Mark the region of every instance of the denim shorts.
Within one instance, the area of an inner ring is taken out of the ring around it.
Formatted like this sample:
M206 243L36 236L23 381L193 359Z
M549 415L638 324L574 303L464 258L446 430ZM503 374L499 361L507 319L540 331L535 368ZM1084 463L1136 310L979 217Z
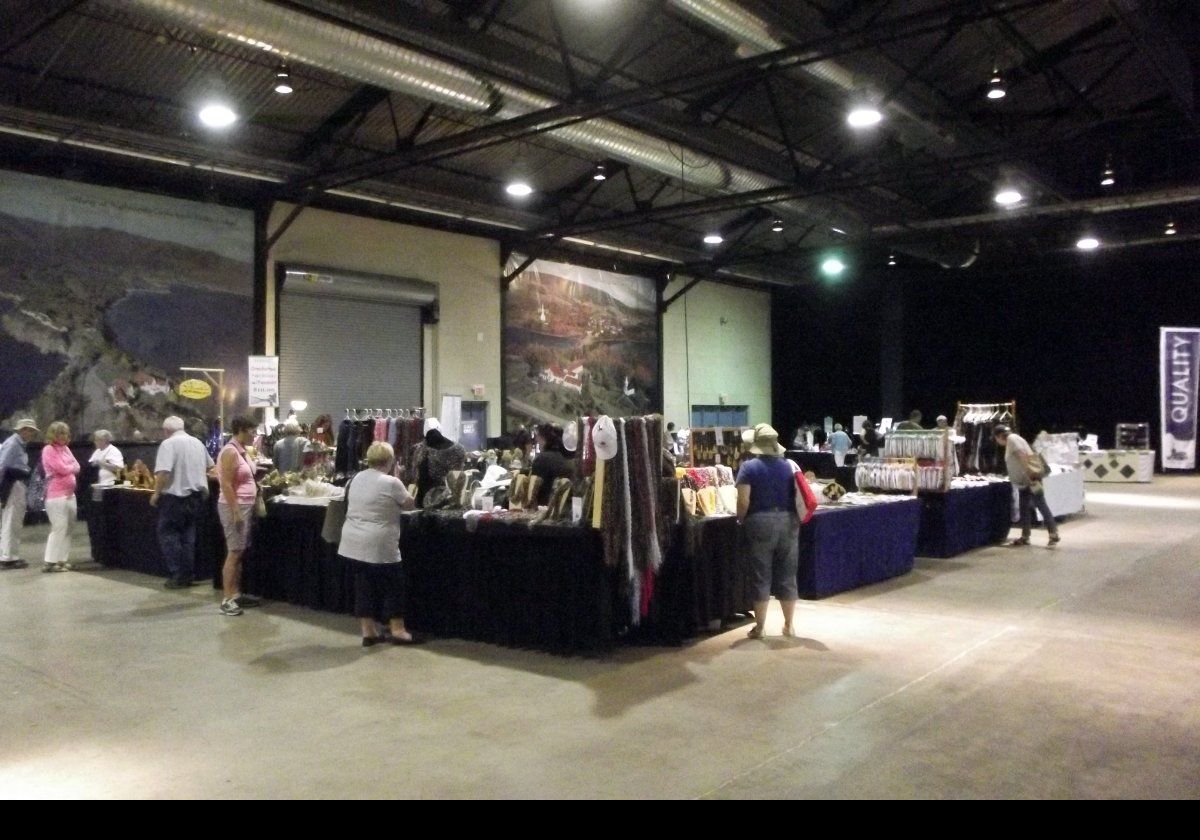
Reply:
M792 511L771 511L750 514L746 517L744 530L749 561L751 586L755 602L767 601L772 594L781 600L794 600L798 598L799 521Z

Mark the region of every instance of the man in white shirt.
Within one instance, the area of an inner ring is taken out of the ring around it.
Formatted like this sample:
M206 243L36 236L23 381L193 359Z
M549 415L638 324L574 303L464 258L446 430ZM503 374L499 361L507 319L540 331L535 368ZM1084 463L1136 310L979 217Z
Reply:
M160 508L157 533L161 549L170 574L164 586L169 589L186 588L194 584L195 545L197 525L202 521L208 492L208 472L215 464L202 442L184 432L184 421L175 415L164 419L163 429L167 436L158 447L155 466L155 489L149 503Z
M117 471L124 469L125 465L122 453L112 443L112 434L107 430L101 429L94 432L93 439L95 450L89 458L89 463L98 467L99 475L96 485L101 487L114 486L117 481Z
M1009 479L1018 491L1022 536L1010 542L1011 546L1027 546L1030 542L1033 506L1037 508L1049 533L1048 545L1055 546L1060 540L1057 524L1045 498L1044 489L1041 483L1041 476L1031 478L1028 461L1033 454L1032 448L1025 439L1011 431L1008 426L1002 424L995 427L993 435L997 444L1005 447L1005 462Z
M20 557L20 542L26 508L26 486L30 473L30 469L26 446L40 431L32 419L22 419L17 422L13 433L0 446L0 506L3 510L0 514L0 569L14 569L27 567L27 562Z

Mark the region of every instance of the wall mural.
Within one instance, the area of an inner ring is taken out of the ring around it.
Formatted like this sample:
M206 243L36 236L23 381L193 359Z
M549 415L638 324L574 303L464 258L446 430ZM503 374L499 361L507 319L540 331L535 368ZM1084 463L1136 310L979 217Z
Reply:
M505 430L510 430L517 425L544 422L566 423L570 418L591 413L619 416L639 415L661 410L661 384L659 380L660 339L654 280L539 260L516 277L506 289L504 333ZM513 254L505 271L512 272L525 258Z
M0 417L8 429L16 418L32 415L43 429L52 420L66 420L77 439L97 428L109 428L120 441L161 438L161 418L173 413L198 420L217 417L216 396L192 401L177 394L181 366L226 368L226 415L245 406L247 356L253 345L253 220L251 212L148 194L0 171L0 388Z

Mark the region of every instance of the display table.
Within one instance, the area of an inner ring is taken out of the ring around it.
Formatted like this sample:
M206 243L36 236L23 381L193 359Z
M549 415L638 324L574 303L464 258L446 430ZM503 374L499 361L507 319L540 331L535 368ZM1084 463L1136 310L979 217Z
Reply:
M855 472L856 456L852 454L847 454L844 466L837 467L832 452L814 452L794 450L788 450L785 456L800 467L802 472L812 472L818 479L834 479L844 488L851 491L856 490Z
M1090 482L1150 483L1153 479L1156 459L1156 450L1099 450L1080 454L1080 467L1083 473L1083 481Z
M955 556L976 548L1001 542L1006 538L1011 524L1012 485L1004 481L969 487L953 488L944 493L921 493L920 498L922 507L920 528L916 552L918 556L942 558Z
M93 559L105 566L130 570L163 577L170 576L160 550L156 534L157 510L150 505L151 491L117 487L104 489L94 511L101 519L89 529ZM197 527L194 574L196 580L215 579L220 572L224 556L223 533L216 514L216 494L210 493L205 515Z
M916 498L854 507L819 507L810 522L800 529L799 595L806 599L820 598L871 584L907 573L913 568L922 509L922 502Z
M1052 465L1052 472L1043 479L1043 485L1047 502L1052 514L1057 518L1079 513L1083 511L1085 504L1084 477L1082 470ZM1017 522L1017 492L1014 487L1012 491L1013 505L1013 521ZM1035 507L1034 516L1040 521Z

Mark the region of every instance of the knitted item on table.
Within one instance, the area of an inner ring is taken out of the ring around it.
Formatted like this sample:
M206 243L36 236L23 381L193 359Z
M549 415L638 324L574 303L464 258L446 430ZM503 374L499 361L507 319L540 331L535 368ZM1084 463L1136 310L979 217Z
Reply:
M640 623L641 577L634 560L632 517L632 495L631 490L629 449L627 439L626 420L622 418L617 421L620 456L622 463L623 474L622 499L622 511L624 535L624 557L627 579L630 584L629 590L631 623L635 626Z
M735 485L735 477L731 467L723 465L718 465L714 468L717 472L717 485L720 487Z
M703 489L709 485L708 475L703 468L692 468L688 470L688 475L697 490Z

